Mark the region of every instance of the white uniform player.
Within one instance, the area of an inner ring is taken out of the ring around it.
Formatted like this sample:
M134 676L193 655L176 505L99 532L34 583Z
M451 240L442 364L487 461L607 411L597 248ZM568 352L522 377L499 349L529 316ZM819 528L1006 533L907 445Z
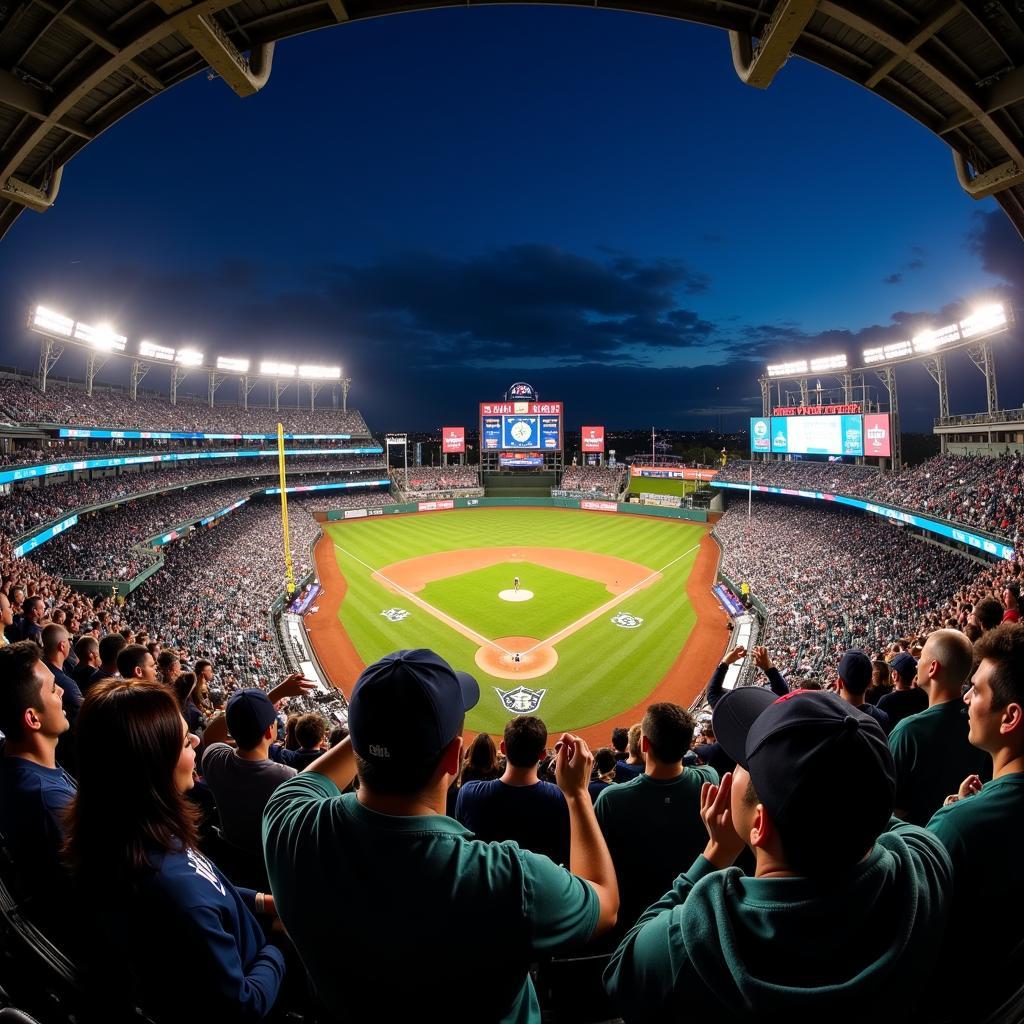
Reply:
M520 580L517 575L514 579L514 592L518 592L520 588Z

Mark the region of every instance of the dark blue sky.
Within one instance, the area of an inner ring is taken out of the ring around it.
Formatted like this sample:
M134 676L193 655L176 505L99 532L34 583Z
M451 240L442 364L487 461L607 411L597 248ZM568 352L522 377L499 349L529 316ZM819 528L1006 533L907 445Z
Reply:
M700 427L716 423L719 408L733 427L761 406L755 378L767 359L858 350L878 337L906 337L917 323L943 323L957 303L997 287L1016 295L1024 285L1024 246L993 202L973 203L956 184L948 149L923 128L868 92L815 66L793 59L765 93L742 85L733 72L725 33L662 19L595 10L525 7L455 8L363 22L279 43L268 88L246 101L203 74L135 112L69 163L56 209L43 216L25 213L0 245L0 362L34 366L36 344L19 326L30 303L44 301L83 319L109 319L131 338L196 345L212 355L278 355L308 361L342 361L354 379L352 399L376 430L474 422L476 401L498 397L514 379L528 379L547 397L566 400L569 423ZM923 369L903 371L905 427L928 427L934 396ZM1024 401L1024 376L1014 340L998 349L1003 405ZM954 373L954 412L981 408L980 374Z

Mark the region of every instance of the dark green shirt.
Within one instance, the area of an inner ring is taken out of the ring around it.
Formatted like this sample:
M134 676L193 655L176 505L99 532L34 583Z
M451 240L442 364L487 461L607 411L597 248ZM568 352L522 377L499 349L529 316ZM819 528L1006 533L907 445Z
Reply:
M614 862L619 886L620 902L617 930L623 933L633 925L641 913L664 894L682 869L691 863L707 844L708 835L700 814L701 787L704 782L719 783L718 773L710 766L686 767L679 777L669 780L656 780L645 774L624 784L609 786L598 797L595 812Z
M540 1022L539 1005L527 972L531 961L575 943L582 945L592 936L600 913L595 889L545 857L520 849L514 842L483 843L456 821L443 815L399 817L378 813L362 806L355 794L342 795L329 778L306 771L278 787L267 804L263 829L268 871L277 908L325 1006L340 1020L421 1020L456 996L474 1021Z
M895 807L903 812L905 820L924 827L948 795L956 792L965 778L976 773L984 780L992 777L991 758L968 741L969 726L965 705L959 699L931 706L922 712L903 719L893 728L889 741L896 768L896 786Z
M1024 980L1024 932L1020 926L1024 901L1024 773L1014 773L986 783L979 793L938 809L927 828L940 839L950 855L954 871L953 901L948 936L951 956L939 961L946 965L957 962L967 943L984 951L984 985L973 975L965 976L962 995L974 1019L982 1019ZM942 982L943 999L950 996L950 984L959 978L955 971Z
M905 1020L934 964L947 916L946 898L951 876L950 860L940 842L927 831L893 819L892 830L880 836L868 857L846 872L826 871L822 877L750 878L735 867L717 871L702 855L661 900L646 911L615 952L604 977L607 990L630 1021L784 1021L788 1024L830 1021Z

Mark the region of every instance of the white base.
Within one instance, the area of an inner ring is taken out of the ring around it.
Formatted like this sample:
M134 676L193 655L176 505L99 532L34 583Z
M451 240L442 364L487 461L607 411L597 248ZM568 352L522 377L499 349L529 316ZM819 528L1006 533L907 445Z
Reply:
M514 602L521 602L531 600L534 596L532 591L520 588L519 590L510 589L504 590L499 592L499 598L505 601Z

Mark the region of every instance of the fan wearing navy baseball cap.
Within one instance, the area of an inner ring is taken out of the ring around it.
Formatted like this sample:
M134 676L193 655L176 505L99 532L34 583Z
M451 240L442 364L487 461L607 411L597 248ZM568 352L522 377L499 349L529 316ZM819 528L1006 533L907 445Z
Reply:
M949 856L927 831L891 818L896 778L886 738L878 723L833 693L797 690L778 698L762 688L748 687L726 692L713 711L715 736L738 767L717 785L704 785L701 812L709 838L703 854L641 918L616 951L605 974L605 986L629 1018L647 1020L683 1019L684 1015L732 1021L851 1019L897 1019L912 1013L933 966L946 921L951 872ZM746 877L732 863L746 844L756 860L755 877Z
M619 902L614 867L596 821L588 789L594 757L581 737L563 734L558 744L554 771L570 812L570 871L509 841L485 843L445 813L447 791L460 766L464 717L479 702L480 690L473 676L455 670L433 651L400 650L367 667L356 682L349 701L349 736L275 791L268 803L263 824L266 860L277 909L327 1011L356 1020L420 1018L448 1014L446 981L457 964L460 999L485 1010L488 1021L540 1022L539 1005L528 972L530 963L563 949L581 945L613 926ZM345 917L344 927L322 909L324 893L331 893ZM357 773L358 792L342 794Z

